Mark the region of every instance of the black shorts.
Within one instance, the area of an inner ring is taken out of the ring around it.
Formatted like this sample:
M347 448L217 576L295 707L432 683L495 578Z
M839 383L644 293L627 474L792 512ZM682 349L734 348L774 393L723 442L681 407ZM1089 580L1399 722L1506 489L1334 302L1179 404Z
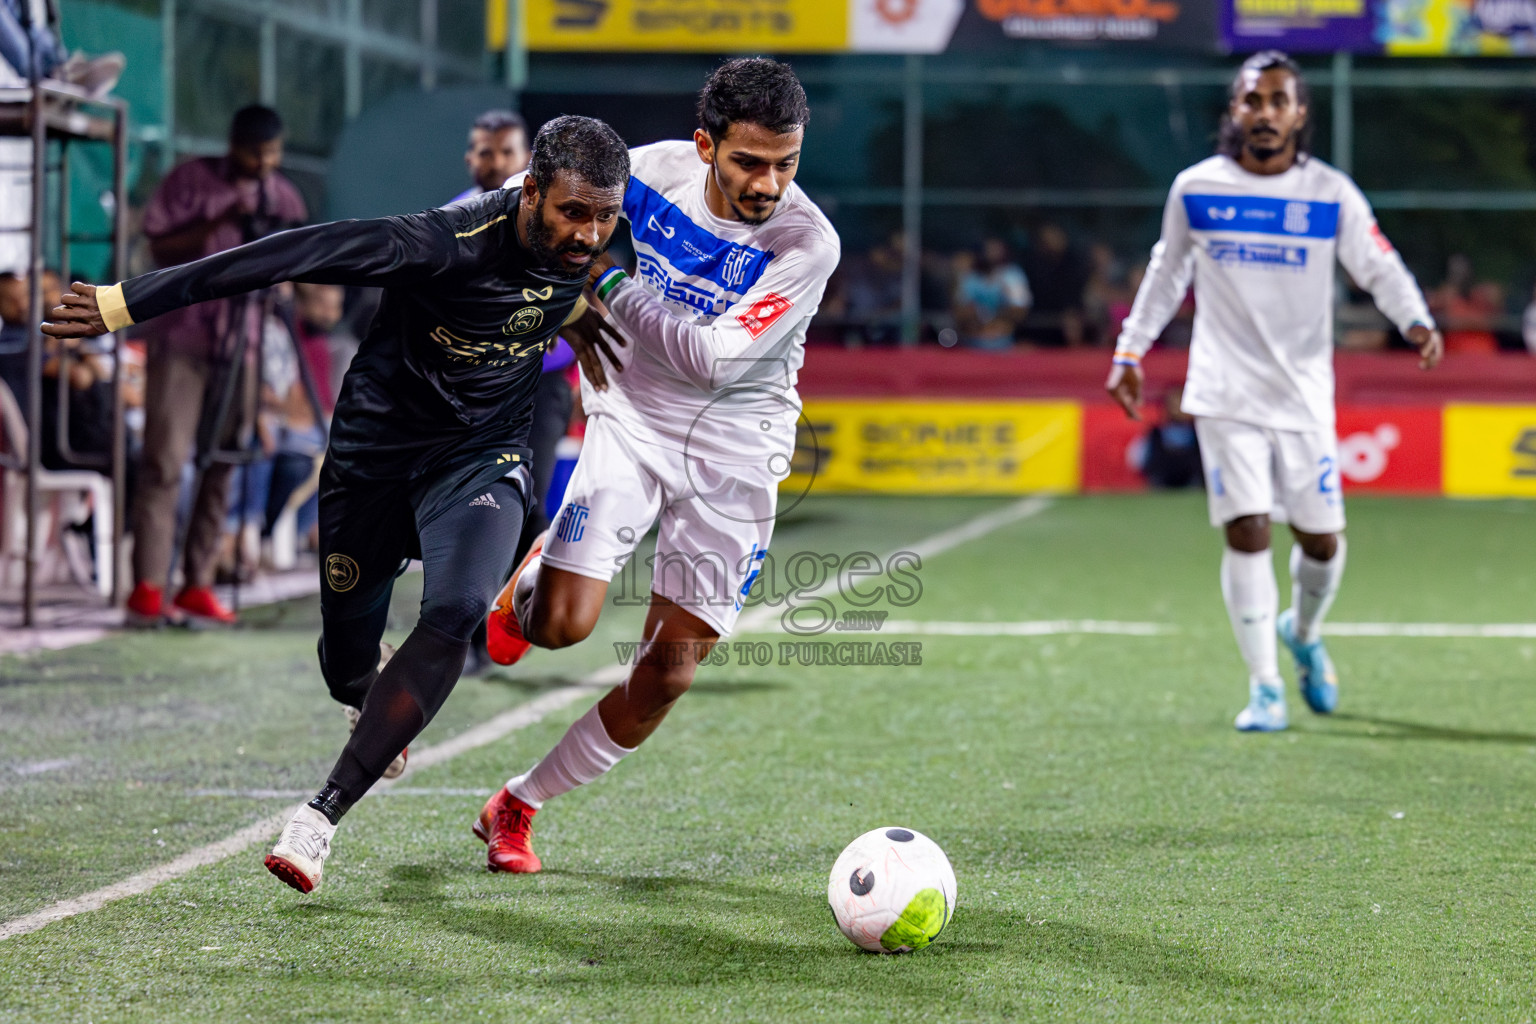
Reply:
M421 558L420 531L447 510L482 500L498 500L481 492L499 479L512 477L526 509L531 490L528 449L504 449L464 454L433 470L399 480L362 479L336 470L334 461L327 459L319 481L319 535L322 579L321 606L324 617L335 622L369 614L389 600L394 582L412 558Z

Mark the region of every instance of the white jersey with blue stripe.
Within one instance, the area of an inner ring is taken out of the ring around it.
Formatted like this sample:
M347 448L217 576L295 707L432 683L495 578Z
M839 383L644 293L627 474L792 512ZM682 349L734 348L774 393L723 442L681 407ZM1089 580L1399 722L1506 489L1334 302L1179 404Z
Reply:
M789 185L768 221L756 226L717 217L705 206L708 166L701 162L693 141L659 143L632 150L632 175L624 203L637 257L637 274L606 297L613 321L632 344L623 371L609 376L610 389L598 393L583 380L583 404L589 412L616 417L635 438L723 463L781 466L786 473L801 405L795 386L804 355L805 334L839 258L839 240L830 222L797 186Z
M1118 354L1143 356L1176 312L1193 280L1196 312L1183 409L1193 415L1233 419L1281 430L1330 431L1334 424L1333 321L1336 260L1371 295L1382 312L1403 332L1415 324L1434 325L1417 282L1378 227L1368 202L1348 175L1315 158L1305 158L1280 175L1253 175L1228 156L1215 156L1185 170L1175 180L1164 211L1162 233L1117 344Z

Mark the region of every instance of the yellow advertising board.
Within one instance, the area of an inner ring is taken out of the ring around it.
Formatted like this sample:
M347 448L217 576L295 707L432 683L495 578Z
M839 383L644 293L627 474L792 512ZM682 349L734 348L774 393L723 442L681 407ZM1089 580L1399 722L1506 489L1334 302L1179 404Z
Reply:
M826 52L846 49L849 42L849 10L843 0L527 0L525 7L527 47L535 51L607 51Z
M1381 0L1378 28L1384 51L1391 56L1514 56L1532 54L1531 9L1525 2L1506 3L1499 0Z
M1067 401L920 401L808 399L801 421L795 472L784 488L815 493L886 493L924 495L975 495L1078 491L1081 478L1082 411L1079 403Z
M1446 495L1465 497L1536 497L1536 406L1451 404L1445 407L1443 430L1443 484Z

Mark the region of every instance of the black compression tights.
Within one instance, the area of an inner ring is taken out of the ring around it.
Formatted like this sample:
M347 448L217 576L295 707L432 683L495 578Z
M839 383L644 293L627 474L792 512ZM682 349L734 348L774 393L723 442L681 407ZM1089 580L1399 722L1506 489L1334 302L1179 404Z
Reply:
M467 497L419 531L424 574L421 613L415 628L370 687L359 722L330 775L326 789L310 804L334 819L345 813L382 775L393 759L426 727L451 692L463 668L470 638L505 579L522 526L522 499L510 481L501 480L485 489L501 507L471 506Z

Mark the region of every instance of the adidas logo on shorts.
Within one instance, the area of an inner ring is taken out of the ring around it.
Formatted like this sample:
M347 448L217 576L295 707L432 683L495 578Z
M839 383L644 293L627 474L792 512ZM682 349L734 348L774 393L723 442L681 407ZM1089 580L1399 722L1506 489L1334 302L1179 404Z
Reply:
M500 506L488 492L474 499L469 503L469 507L485 506L500 510Z

